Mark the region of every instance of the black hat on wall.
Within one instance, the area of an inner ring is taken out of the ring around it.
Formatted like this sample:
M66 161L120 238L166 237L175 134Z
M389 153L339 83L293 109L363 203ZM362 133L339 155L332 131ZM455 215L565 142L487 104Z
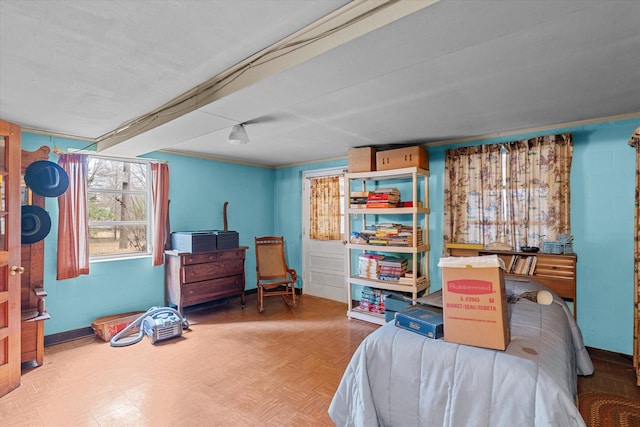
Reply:
M21 224L21 244L30 244L35 243L45 238L49 234L51 227L51 220L49 214L42 207L31 205L22 205Z
M50 161L43 160L34 162L26 168L24 179L28 187L36 194L46 197L57 197L63 194L67 189L69 185L69 179L65 170L57 164Z

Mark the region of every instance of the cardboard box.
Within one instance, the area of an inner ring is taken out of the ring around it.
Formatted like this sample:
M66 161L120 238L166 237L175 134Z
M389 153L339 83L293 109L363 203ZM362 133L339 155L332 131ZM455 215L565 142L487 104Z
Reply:
M385 311L399 312L411 305L411 301L404 298L401 294L391 293L386 296L384 301L385 305Z
M171 241L172 249L183 252L191 252L189 253L211 251L216 250L216 235L209 231L194 231L190 232L175 232L171 233Z
M414 146L409 147L380 151L376 152L376 165L378 171L412 167L416 167L428 170L428 154L423 146Z
M491 258L500 261L495 255L480 257L450 257L441 259L439 265L442 269L442 281L445 336L445 341L500 350L505 350L510 341L509 317L506 296L503 269L499 266L477 266L476 260ZM467 262L466 267L453 266L457 261L462 265Z
M412 331L433 339L437 339L442 337L444 333L443 318L442 310L432 307L421 305L413 305L395 314L395 326Z
M359 172L365 172L376 171L376 155L377 149L373 147L363 147L361 148L353 148L348 150L348 170L350 173Z
M102 317L95 320L91 325L97 337L109 343L110 339L146 312L142 311L138 311L136 312L130 312L108 316ZM132 328L132 332L137 329L139 328Z

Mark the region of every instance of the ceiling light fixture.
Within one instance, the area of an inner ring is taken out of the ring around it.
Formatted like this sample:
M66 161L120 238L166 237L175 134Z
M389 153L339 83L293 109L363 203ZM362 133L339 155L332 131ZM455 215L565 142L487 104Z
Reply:
M228 137L228 143L235 145L242 145L250 143L248 135L243 123L238 125L234 125Z

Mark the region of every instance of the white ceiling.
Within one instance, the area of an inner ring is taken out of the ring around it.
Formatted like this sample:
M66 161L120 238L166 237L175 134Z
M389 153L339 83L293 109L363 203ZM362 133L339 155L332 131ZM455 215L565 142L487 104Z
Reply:
M346 156L349 147L401 143L429 143L615 116L640 115L640 1L575 0L527 1L420 0L351 2L336 0L132 0L0 0L0 117L32 130L99 140L98 148L104 153L135 156L160 149L268 166L280 166ZM353 26L357 31L298 59L292 53L262 67L259 76L239 78L232 89L192 108L174 107L170 121L140 133L121 128L325 16L336 17L349 8L383 6L370 20ZM242 147L225 142L232 125L246 122L251 143ZM419 10L405 16L396 9L409 6Z

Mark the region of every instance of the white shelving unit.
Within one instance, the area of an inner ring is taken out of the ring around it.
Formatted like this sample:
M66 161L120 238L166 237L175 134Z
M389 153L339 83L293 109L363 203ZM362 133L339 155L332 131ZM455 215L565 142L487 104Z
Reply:
M376 289L409 293L414 301L420 292L430 287L429 272L429 249L428 219L430 211L428 205L428 170L415 167L383 171L349 173L345 174L345 202L347 217L345 221L345 235L347 242L346 276L348 293L348 317L383 325L386 321L383 315L359 309L359 295L354 293L354 286L366 286ZM410 254L409 260L415 273L411 284L407 284L359 277L358 266L353 260L356 253L360 254L365 251L395 256L399 254ZM379 215L392 215L400 219L395 222L413 226L413 246L386 246L350 243L351 232L363 230L368 225L373 225L371 218L375 221ZM352 191L373 191L384 181L384 187L389 187L393 181L405 189L401 192L401 201L410 200L414 202L412 207L386 208L351 208L350 197ZM418 227L422 228L423 244L418 246ZM406 187L410 187L411 194L407 193ZM422 206L418 208L418 202L422 202ZM423 191L418 191L422 185Z

